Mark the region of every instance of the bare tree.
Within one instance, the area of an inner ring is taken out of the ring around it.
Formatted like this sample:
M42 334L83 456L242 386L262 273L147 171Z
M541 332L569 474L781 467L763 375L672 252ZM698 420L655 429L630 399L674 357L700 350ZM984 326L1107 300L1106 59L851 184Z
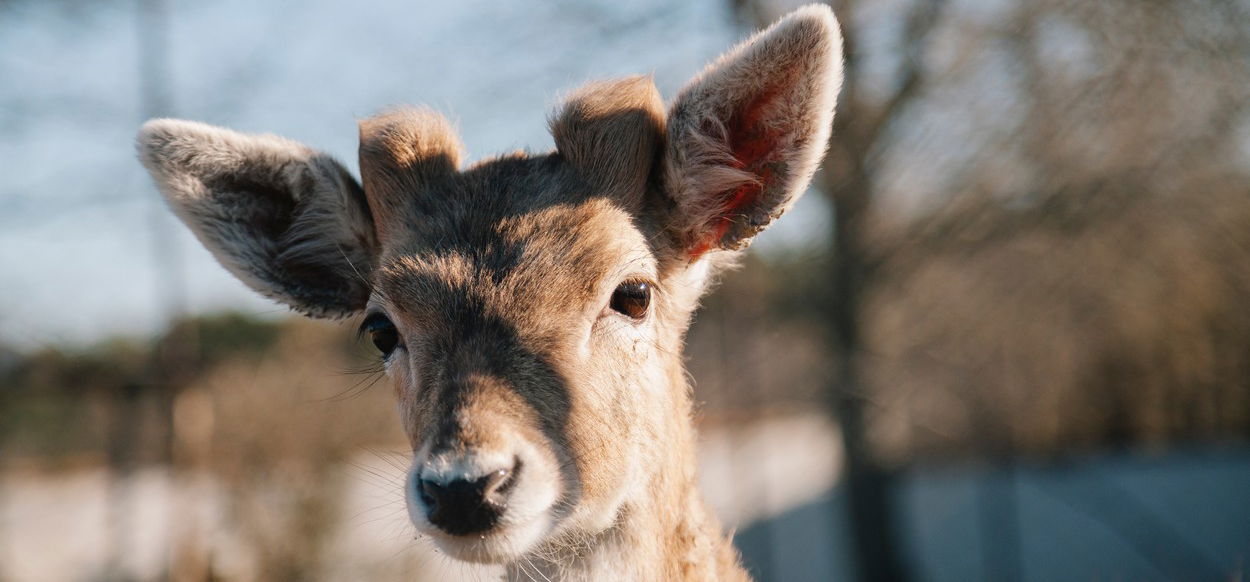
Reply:
M885 174L901 175L899 168L924 166L934 204L904 219L878 212L871 230L874 276L866 311L874 397L881 403L873 439L882 455L896 459L963 451L1003 458L1017 453L1053 455L1066 450L1246 434L1246 350L1250 326L1240 307L1250 293L1248 278L1250 206L1244 193L1246 105L1250 98L1250 20L1244 3L1189 1L1154 3L1057 1L1021 3L987 22L959 13L950 26L960 34L909 125L940 136L960 129L959 149L946 143L896 142L882 154ZM895 200L917 181L894 177L876 195Z
M1055 454L1066 449L1246 433L1246 357L1250 323L1237 307L1250 298L1248 206L1245 198L1247 104L1250 100L1250 12L1244 2L1185 0L1152 3L1057 0L966 5L927 0L885 4L835 1L846 39L846 79L824 172L817 184L835 209L823 319L837 373L830 392L846 445L846 493L855 547L864 580L897 580L907 575L892 527L893 470L917 455L971 452L1007 463L1018 454ZM732 4L744 23L762 25L785 9L761 0L736 0Z
M903 58L890 93L883 95L864 86L862 47L856 20L860 6L853 0L842 0L833 6L843 22L845 78L831 143L818 184L835 209L826 297L817 302L828 310L824 315L836 371L830 391L834 415L840 426L844 442L846 506L862 579L887 582L907 578L898 544L893 507L894 475L872 455L865 422L868 396L861 379L860 364L863 348L861 313L862 293L871 272L864 233L879 178L874 159L889 128L924 90L926 70L923 58L933 25L940 20L943 0L922 0L904 10ZM734 8L745 23L761 26L776 15L764 1L734 0Z

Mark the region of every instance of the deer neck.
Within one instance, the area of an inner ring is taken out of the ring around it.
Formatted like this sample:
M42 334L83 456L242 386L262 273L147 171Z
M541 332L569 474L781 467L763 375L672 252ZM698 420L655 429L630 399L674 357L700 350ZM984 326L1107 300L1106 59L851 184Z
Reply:
M613 526L587 539L571 540L545 547L507 568L508 580L595 581L601 580L748 581L748 576L738 564L738 554L731 541L721 530L720 522L706 506L698 487L695 431L692 420L690 391L680 356L674 356L667 366L667 379L674 401L654 438L663 445L652 450L650 480L624 501Z

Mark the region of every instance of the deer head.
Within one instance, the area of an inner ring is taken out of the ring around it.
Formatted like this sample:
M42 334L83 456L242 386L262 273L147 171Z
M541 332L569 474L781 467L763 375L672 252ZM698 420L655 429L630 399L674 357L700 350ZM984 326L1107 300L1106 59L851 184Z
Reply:
M257 291L313 317L360 317L393 383L400 417L414 453L406 491L412 522L454 558L507 563L558 539L593 536L656 504L684 503L694 485L689 395L680 357L683 334L712 273L789 207L806 188L826 145L841 79L840 35L828 8L807 6L717 59L681 91L667 111L650 79L639 77L595 83L571 94L550 120L557 150L539 155L511 155L464 166L457 136L442 116L425 109L401 109L360 122L360 184L336 160L281 137L243 134L189 121L153 120L139 135L139 155L174 211L226 268Z

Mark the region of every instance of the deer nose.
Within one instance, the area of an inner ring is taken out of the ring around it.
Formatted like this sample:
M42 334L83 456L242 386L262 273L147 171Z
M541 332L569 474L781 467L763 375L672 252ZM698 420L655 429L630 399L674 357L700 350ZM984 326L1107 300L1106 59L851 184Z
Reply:
M505 509L507 497L516 481L519 465L509 469L498 469L478 478L468 479L455 479L444 482L436 480L421 478L416 485L418 495L427 508L427 518L431 524L452 535L466 535L484 532L494 527Z

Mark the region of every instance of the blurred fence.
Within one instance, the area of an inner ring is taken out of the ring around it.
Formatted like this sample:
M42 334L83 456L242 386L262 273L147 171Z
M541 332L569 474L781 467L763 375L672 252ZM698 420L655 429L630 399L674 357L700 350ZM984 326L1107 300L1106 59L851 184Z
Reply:
M130 389L126 374L144 374L136 347L117 342L79 353L45 353L12 359L6 370L0 476L0 574L7 580L308 580L458 580L491 572L450 563L411 535L401 494L407 458L388 390L370 373L357 374L366 347L353 345L348 329L297 320L270 324L237 315L198 319L202 366L162 413L155 395ZM1250 452L1237 446L1189 445L1163 453L1142 450L1023 459L922 461L897 470L893 492L903 572L919 580L1016 580L1103 579L1174 580L1239 579L1250 544ZM735 536L747 564L759 580L853 580L857 567L845 514L840 433L819 411L822 359L776 355L764 346L788 347L802 332L762 328L760 346L726 351L725 331L765 323L725 311L714 298L691 339L702 409L700 469L704 491ZM786 371L789 390L771 388L765 370L779 362ZM715 368L738 379L713 384L701 370ZM732 279L724 288L750 296ZM721 359L739 353L734 365Z

